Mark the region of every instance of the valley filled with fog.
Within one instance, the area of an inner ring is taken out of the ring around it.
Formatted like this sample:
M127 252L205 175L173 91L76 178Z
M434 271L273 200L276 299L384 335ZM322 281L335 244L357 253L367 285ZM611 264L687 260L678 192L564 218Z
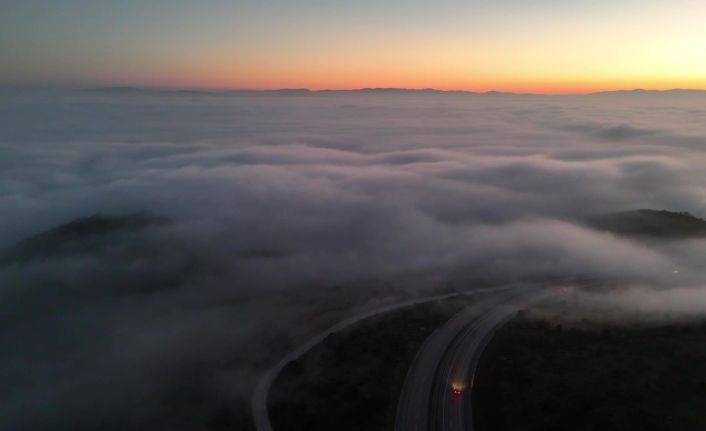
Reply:
M1 422L11 429L140 429L215 429L216 425L247 423L248 399L260 371L317 329L372 305L454 289L469 289L532 279L581 275L616 281L630 287L598 302L642 303L648 309L700 314L706 305L701 288L706 260L706 240L697 236L656 238L620 234L591 221L598 217L640 209L669 210L706 218L706 95L695 93L621 93L584 96L553 96L368 92L292 94L265 93L219 94L106 93L83 91L3 91L0 100L0 322Z

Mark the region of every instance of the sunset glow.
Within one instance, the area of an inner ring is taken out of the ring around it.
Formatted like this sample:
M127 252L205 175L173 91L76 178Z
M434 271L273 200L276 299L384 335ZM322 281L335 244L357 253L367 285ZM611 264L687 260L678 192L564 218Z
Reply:
M13 2L2 18L0 84L11 85L128 85L168 87L273 89L278 88L342 89L369 87L394 87L560 93L577 93L624 88L706 88L706 33L701 26L706 4L695 1L615 1L577 2L508 0L494 3L445 0L438 2L367 1L348 4L310 0L297 2L212 1L195 4L183 1L97 5L88 1L72 0L59 6L51 2Z

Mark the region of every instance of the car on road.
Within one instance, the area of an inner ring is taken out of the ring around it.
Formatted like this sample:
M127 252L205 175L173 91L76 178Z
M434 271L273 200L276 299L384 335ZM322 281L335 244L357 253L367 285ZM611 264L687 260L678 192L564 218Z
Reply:
M462 394L463 389L463 385L455 382L451 385L453 399L454 398L456 400L460 399Z

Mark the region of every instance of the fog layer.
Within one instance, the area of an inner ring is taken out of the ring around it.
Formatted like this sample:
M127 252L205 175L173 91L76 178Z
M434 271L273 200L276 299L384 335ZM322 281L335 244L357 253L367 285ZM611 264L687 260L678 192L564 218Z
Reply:
M0 266L0 382L0 422L14 429L59 429L149 427L156 429L211 429L238 424L256 372L318 326L372 303L452 286L467 288L484 283L581 274L664 286L700 284L706 241L688 240L647 243L591 229L584 221L595 215L641 208L670 209L705 216L706 110L702 98L567 97L459 95L316 94L304 96L113 95L9 92L0 101L0 247L5 248L55 226L96 213L115 216L145 212L170 221L103 238L99 248L14 261Z

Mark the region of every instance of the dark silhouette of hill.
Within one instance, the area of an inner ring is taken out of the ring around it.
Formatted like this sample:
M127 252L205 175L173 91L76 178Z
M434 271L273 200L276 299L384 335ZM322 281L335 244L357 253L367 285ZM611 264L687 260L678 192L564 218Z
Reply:
M169 223L169 219L142 213L137 213L125 216L106 216L98 214L78 219L43 232L23 240L6 250L0 257L0 263L22 262L42 257L91 253L99 251L106 247L116 236L131 232L137 232L152 226Z
M706 429L706 417L701 413L706 403L704 392L706 385L706 323L703 318L692 322L667 321L663 324L610 324L595 322L585 318L578 324L566 326L552 321L533 320L520 313L497 332L482 355L474 384L474 428L483 431L534 431L565 430L588 431L648 430L653 431ZM567 306L556 311L569 315L580 311Z
M592 218L589 222L593 227L627 236L641 236L667 238L691 238L706 237L706 220L698 218L687 212L675 212L663 210L641 209L637 210L615 213Z

